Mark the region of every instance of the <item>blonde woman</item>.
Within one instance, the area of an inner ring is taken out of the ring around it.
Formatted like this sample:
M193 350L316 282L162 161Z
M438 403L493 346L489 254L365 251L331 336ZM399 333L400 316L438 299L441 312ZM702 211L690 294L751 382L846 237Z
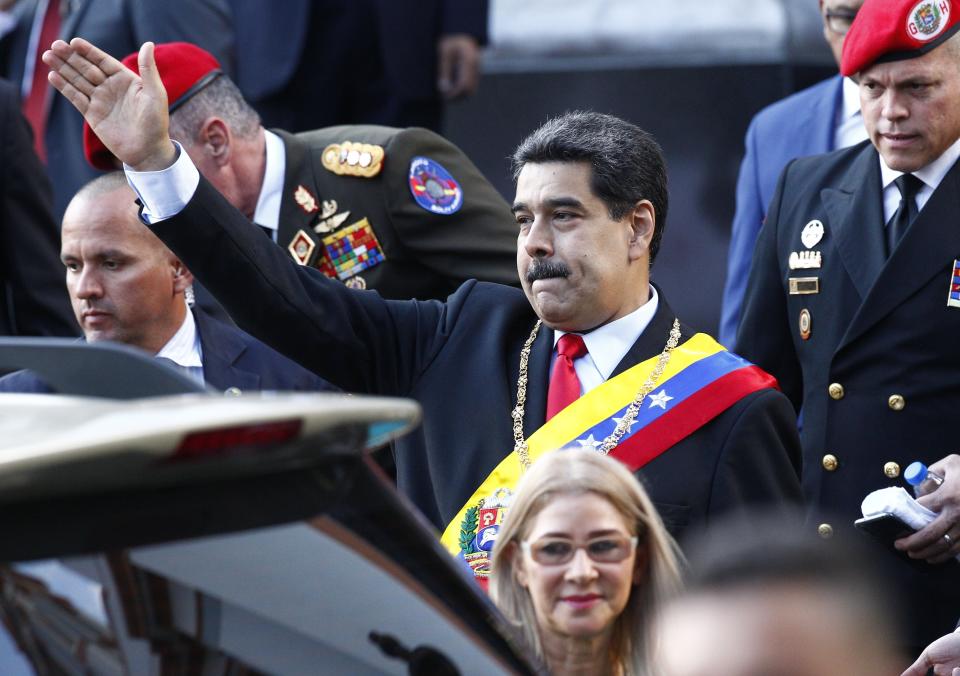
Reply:
M592 451L560 450L540 458L521 480L497 539L492 558L491 596L500 609L518 628L530 646L555 675L588 674L610 674L628 676L651 674L650 660L651 624L655 608L681 586L677 549L639 482L620 462Z

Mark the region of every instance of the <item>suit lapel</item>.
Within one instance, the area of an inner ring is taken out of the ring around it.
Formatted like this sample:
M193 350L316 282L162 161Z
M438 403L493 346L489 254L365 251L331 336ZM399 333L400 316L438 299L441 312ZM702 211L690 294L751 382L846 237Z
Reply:
M75 36L74 33L78 25L86 12L92 3L92 0L81 0L78 2L73 3L77 8L67 12L61 25L60 35L64 40L68 41ZM122 58L123 54L116 58Z
M643 361L660 354L665 349L674 320L676 316L666 300L662 292L658 287L658 308L650 322L612 373L610 378L614 377Z
M221 391L234 386L242 390L260 390L260 375L240 368L236 364L246 349L244 342L234 330L208 317L201 311L194 310L194 315L200 337L203 360L203 373L206 384Z
M809 114L805 115L801 128L797 134L798 138L811 140L806 152L800 155L811 155L829 152L834 149L834 122L837 118L838 109L841 107L843 98L843 79L840 75L833 79L833 86L828 88L826 96L820 96L811 107Z
M878 157L873 147L867 141L849 171L843 176L839 188L824 188L820 194L828 219L826 234L834 238L836 250L861 299L866 298L885 262L881 182Z
M953 258L960 256L960 228L956 227L960 209L960 165L958 161L949 171L909 228L879 274L868 295L851 322L842 344L851 342L925 285L933 277L940 274ZM945 303L949 280L944 275L943 287Z
M282 139L285 149L285 159L284 182L278 226L278 244L285 250L298 231L302 229L319 245L318 238L311 226L313 221L317 218L317 211L308 212L293 199L298 186L302 185L310 191L319 206L323 196L315 194L316 181L310 154L310 149L293 135L281 130L270 130Z

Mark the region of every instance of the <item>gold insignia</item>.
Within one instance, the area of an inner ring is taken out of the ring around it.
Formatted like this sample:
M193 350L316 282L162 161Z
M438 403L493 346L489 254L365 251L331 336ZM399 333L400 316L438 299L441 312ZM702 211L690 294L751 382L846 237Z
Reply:
M338 203L334 200L323 200L322 205L322 209L319 217L321 220L326 219L333 215L337 213L338 207Z
M384 150L381 146L369 144L346 141L340 144L332 144L326 147L322 154L322 164L328 170L336 174L370 178L380 174L384 157Z
M356 290L365 290L367 286L365 279L361 276L358 275L347 279L344 283L348 288Z
M296 234L288 246L288 250L293 258L301 265L308 265L312 254L316 247L316 244L305 231L301 229Z
M347 211L340 214L337 214L318 222L314 227L314 231L317 233L322 234L330 232L340 227L349 216L351 212Z
M301 184L297 188L294 193L294 198L296 202L306 213L311 214L318 210L316 199L310 191L306 187Z

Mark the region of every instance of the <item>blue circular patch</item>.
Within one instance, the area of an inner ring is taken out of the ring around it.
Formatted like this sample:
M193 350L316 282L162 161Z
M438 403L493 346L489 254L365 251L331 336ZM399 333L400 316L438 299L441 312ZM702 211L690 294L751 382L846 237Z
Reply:
M477 551L481 551L490 552L495 544L500 529L500 525L492 525L480 530L475 537L475 546Z
M417 204L426 210L439 215L449 215L458 211L463 203L463 192L459 184L443 166L428 157L416 156L411 161L409 171L409 183L411 192Z

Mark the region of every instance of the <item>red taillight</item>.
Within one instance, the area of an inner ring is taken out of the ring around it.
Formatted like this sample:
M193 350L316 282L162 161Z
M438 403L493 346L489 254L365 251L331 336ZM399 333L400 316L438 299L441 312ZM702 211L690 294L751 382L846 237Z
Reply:
M188 434L182 441L174 454L173 459L178 460L210 455L227 454L232 449L240 447L245 448L278 444L292 440L299 435L302 425L302 420L283 421L214 429Z

